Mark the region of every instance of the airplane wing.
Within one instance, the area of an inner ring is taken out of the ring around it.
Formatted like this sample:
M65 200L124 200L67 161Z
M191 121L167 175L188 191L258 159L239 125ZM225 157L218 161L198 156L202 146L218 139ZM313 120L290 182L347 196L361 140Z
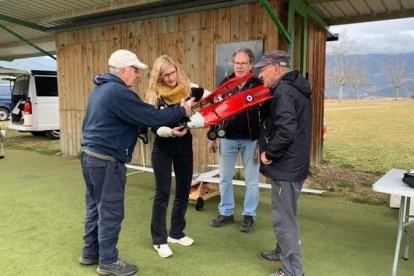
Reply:
M218 96L219 95L230 91L235 89L249 79L255 75L252 73L250 73L243 76L233 78L224 83L212 91L208 96L204 98L199 101L199 104L207 103L213 101L214 97Z
M190 121L186 123L186 127L193 128L198 128L210 126L215 125L226 119L227 119L245 110L253 107L273 97L268 89L262 85L241 92L225 98L221 101L210 105L206 107L201 109L196 113L190 117Z

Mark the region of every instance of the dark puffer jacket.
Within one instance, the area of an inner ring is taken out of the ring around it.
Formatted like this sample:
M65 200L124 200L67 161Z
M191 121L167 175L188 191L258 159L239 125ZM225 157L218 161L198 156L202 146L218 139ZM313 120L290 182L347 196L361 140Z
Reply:
M261 164L260 171L264 176L269 177L275 180L280 180L292 182L305 180L308 174L309 169L312 123L312 113L311 90L309 82L297 71L291 71L283 76L274 86L270 88L273 98L272 100L266 103L262 110L262 128L260 142L260 150L265 153L267 159L272 160L272 163L268 165Z

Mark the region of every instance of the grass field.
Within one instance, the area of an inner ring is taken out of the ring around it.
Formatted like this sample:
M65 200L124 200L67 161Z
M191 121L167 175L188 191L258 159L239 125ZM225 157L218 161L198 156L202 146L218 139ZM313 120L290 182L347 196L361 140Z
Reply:
M372 184L391 168L409 169L414 168L414 145L412 141L414 134L413 122L414 118L414 100L396 100L358 101L351 101L325 101L325 119L328 125L328 134L323 146L323 163L319 166L314 168L309 179L309 187L327 190L324 196L333 197L345 197L354 202L376 205L388 205L389 196L372 191Z
M324 145L324 160L330 164L358 171L382 174L392 168L398 168L407 169L414 168L414 145L413 141L414 135L414 100L384 100L382 101L342 101L341 103L329 101L325 102L325 118L328 123L328 136Z
M43 135L35 136L28 132L21 132L14 130L8 129L6 121L2 121L0 124L1 129L6 129L6 137L3 138L5 146L7 146L7 149L16 149L29 150L41 153L47 155L60 155L60 141L50 139Z
M96 275L96 266L80 266L77 261L82 247L84 208L84 184L78 159L43 155L28 151L8 149L5 159L0 160L0 181L2 189L0 196L0 253L1 276L81 276ZM199 212L190 203L186 216L186 234L195 239L195 245L188 247L170 245L175 255L167 259L161 259L152 248L150 229L152 203L154 195L154 176L150 173L128 175L125 204L125 215L118 245L120 257L139 265L139 276L234 276L263 276L275 271L281 265L261 261L259 255L261 250L273 250L275 242L272 226L269 189L260 189L260 200L252 233L243 233L239 231L244 188L239 186L234 187L236 207L234 215L236 223L219 228L210 227L209 222L217 216L218 196L207 200L203 210ZM390 276L396 237L398 211L384 206L374 206L354 203L342 198L328 198L315 195L301 194L298 204L298 222L301 235L303 261L306 276ZM400 260L398 268L398 276L412 276L414 269L412 250L408 261ZM168 210L167 224L170 225L171 204ZM410 235L410 244L414 245L414 236ZM174 200L172 192L170 203Z

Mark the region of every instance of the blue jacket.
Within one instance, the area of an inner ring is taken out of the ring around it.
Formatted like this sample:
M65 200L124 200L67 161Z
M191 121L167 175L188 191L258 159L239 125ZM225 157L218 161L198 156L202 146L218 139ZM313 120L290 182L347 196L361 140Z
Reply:
M82 149L92 151L92 152L112 157L124 163L131 161L134 148L136 144L137 140L138 127L148 127L168 125L176 123L185 116L185 109L180 106L160 110L149 104L142 101L139 96L129 89L122 80L115 75L111 74L99 75L94 77L95 88L91 93L88 100L88 104L82 126L83 138L81 143Z

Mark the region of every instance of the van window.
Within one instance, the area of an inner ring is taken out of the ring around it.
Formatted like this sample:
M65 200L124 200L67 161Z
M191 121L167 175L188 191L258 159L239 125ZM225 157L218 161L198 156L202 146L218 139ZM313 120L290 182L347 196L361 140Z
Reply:
M3 85L4 84L0 84L0 99L5 99L10 100L11 98L11 89L13 87L7 84Z
M45 96L49 97L58 96L57 79L56 77L46 76L35 76L35 82L37 94L37 96Z
M17 78L14 85L13 94L15 96L27 96L28 92L29 82L29 76L24 75Z

